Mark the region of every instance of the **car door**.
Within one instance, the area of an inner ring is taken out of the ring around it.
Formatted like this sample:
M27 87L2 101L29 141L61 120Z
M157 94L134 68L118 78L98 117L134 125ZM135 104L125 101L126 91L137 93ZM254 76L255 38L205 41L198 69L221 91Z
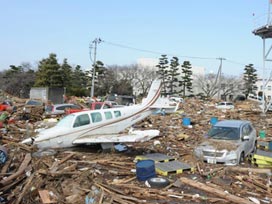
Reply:
M56 108L55 114L62 114L66 111L64 110L69 107L69 105L61 105L57 107Z
M250 151L254 149L256 138L256 131L252 126L251 124L248 124L249 128L249 138L250 136L249 142L250 144L249 145Z
M242 141L244 149L243 152L244 150L245 155L246 155L250 152L252 145L251 145L253 140L252 133L251 135L252 130L251 126L249 124L245 124L242 128ZM245 136L248 136L249 138L249 140L243 140L244 135Z

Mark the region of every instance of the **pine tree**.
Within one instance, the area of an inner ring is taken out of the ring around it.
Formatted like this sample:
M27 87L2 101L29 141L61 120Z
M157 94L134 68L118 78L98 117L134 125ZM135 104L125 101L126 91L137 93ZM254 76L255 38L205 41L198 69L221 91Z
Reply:
M69 90L71 87L71 82L72 72L72 68L68 63L66 57L63 61L63 63L60 68L60 72L62 73L62 82L63 86L67 88Z
M38 69L36 76L35 86L52 87L63 87L62 76L61 69L60 71L60 66L58 63L56 56L56 54L52 53L49 56L49 58L44 59L39 62Z
M177 76L178 76L181 74L178 72L179 68L179 59L177 57L173 57L170 62L170 65L168 73L169 84L168 89L169 87L169 94L172 95L176 93L177 93L176 89L178 85L177 86L178 80Z
M243 91L246 97L247 98L250 93L254 93L253 92L256 88L255 82L256 84L257 80L257 77L256 70L253 66L253 64L248 64L250 65L246 65L244 69L245 73L244 71L243 81L244 79L244 89Z
M191 67L192 69L190 62L188 61L184 61L182 67L182 81L180 81L180 85L182 86L182 90L183 96L184 97L186 93L186 91L192 92L192 74Z
M157 72L159 76L159 79L163 80L162 81L162 91L161 93L166 96L167 94L168 75L168 69L167 71L168 66L168 62L167 55L161 55L161 57L159 59L159 64L155 66L158 67L158 71Z
M108 90L104 90L104 84L107 83L105 79L106 79L107 70L104 66L104 63L100 61L97 61L96 64L95 73L96 71L95 76L95 84L94 82L95 87L94 91L96 96L106 95Z
M70 95L81 96L86 96L88 95L87 90L88 84L90 84L90 82L89 78L88 78L86 73L82 70L80 65L77 65L73 71L72 70L71 79L71 87L68 91Z

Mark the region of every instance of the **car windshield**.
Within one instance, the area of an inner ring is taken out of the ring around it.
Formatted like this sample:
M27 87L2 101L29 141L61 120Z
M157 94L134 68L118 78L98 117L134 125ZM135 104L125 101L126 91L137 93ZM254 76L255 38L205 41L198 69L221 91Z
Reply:
M59 127L72 127L73 120L75 116L71 114L66 116L58 122L56 126Z
M31 100L27 102L26 105L32 105L36 106L37 105L38 106L44 104L40 101Z
M236 140L240 139L239 132L239 128L229 127L219 127L213 126L208 133L208 136L213 139L231 140Z
M53 105L47 105L45 108L46 113L47 112L49 112L53 111Z

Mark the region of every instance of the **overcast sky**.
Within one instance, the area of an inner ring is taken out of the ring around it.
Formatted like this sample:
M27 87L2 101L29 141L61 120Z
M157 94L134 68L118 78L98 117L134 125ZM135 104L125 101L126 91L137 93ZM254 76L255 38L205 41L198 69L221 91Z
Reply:
M66 57L71 65L81 65L83 69L90 69L91 65L90 54L90 45L94 39L99 38L103 40L97 47L97 59L108 65L124 65L136 63L138 58L159 58L163 52L170 57L177 56L181 62L188 59L194 66L203 66L208 71L217 71L220 62L217 58L222 57L226 59L223 63L223 73L234 75L242 74L245 65L251 63L260 71L262 70L262 42L261 38L252 34L253 30L267 22L268 0L205 0L136 0L132 1L124 0L99 0L95 1L89 0L74 1L70 0L43 0L29 0L21 1L17 0L9 1L0 0L0 25L1 29L0 36L0 70L8 69L10 64L19 65L23 62L29 62L35 66L39 60L48 57L49 53L56 53L60 64Z

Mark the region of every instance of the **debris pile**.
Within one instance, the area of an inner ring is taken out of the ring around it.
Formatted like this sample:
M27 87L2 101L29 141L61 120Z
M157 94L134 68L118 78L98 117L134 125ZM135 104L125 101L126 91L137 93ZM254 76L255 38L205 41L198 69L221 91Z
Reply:
M103 151L97 146L80 146L75 148L40 151L19 142L35 134L35 130L49 126L49 121L43 119L43 115L37 112L29 114L33 120L25 120L18 116L24 105L17 104L18 111L12 114L13 122L8 123L1 130L0 164L1 168L0 179L0 203L24 204L47 203L84 203L88 204L101 203L116 203L125 204L148 203L242 203L248 204L255 203L272 203L271 182L271 166L260 168L250 159L241 165L233 167L205 163L194 157L193 152L194 148L205 139L205 135L211 126L210 119L216 116L218 120L231 119L242 119L251 121L258 132L265 131L265 139L258 138L258 141L264 140L269 141L271 136L271 113L262 116L257 104L247 101L237 103L235 109L226 111L215 109L214 101L207 102L196 99L188 99L180 105L180 109L177 113L169 115L154 115L135 125L135 128L148 129L160 129L160 136L150 141L142 143L135 143L122 153L112 150L108 152ZM156 172L157 176L169 180L169 185L161 187L150 187L143 181L137 179L136 159L145 159L146 155L159 154L172 158L157 162L164 162L167 167L167 162L177 161L190 167L177 171L164 173ZM191 119L190 125L184 127L182 119L186 117Z

